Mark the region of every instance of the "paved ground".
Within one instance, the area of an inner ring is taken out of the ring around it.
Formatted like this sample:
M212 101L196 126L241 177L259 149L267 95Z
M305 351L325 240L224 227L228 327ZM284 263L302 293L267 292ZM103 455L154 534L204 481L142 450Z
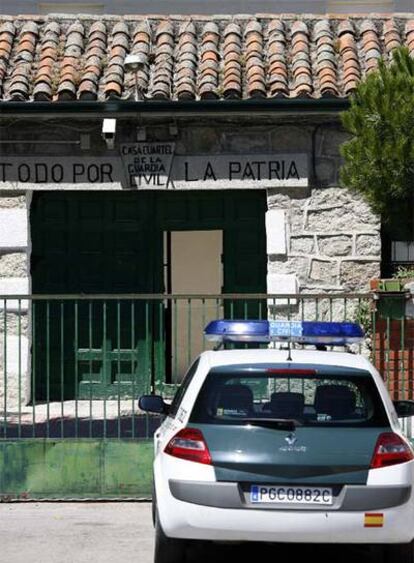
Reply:
M87 438L100 438L104 435L108 438L144 438L151 437L161 421L158 415L145 415L139 409L136 401L129 400L120 401L112 400L104 401L100 400L92 401L83 400L45 403L22 407L14 410L2 411L0 405L0 438L13 438L17 437L30 438L34 437L39 438L70 438L74 437Z
M149 503L83 503L26 503L0 504L0 563L98 563L131 562L148 563L152 561L153 535Z
M152 563L153 533L150 513L151 503L28 503L0 504L0 563L106 563L123 562ZM251 545L249 546L215 546L190 551L187 563L214 563L245 560L280 561L291 560L308 561L313 558L320 563L375 563L380 563L380 558L372 556L361 550L340 546L334 546L329 548L309 546L290 547Z

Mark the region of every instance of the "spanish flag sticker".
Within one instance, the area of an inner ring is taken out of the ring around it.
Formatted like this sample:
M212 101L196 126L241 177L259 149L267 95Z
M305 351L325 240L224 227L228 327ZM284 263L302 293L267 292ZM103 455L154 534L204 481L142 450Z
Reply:
M373 528L378 528L383 527L384 523L384 517L383 513L365 513L364 520L364 527Z

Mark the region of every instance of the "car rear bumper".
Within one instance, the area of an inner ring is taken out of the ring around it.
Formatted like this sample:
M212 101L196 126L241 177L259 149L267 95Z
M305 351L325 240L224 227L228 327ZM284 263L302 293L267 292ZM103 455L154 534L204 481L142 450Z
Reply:
M238 483L224 482L209 482L176 480L170 479L169 484L170 492L175 499L193 504L218 508L259 510L275 510L275 505L250 505L248 492L242 490ZM390 486L369 486L345 485L334 499L334 504L328 508L324 507L307 506L301 507L302 510L345 511L370 511L400 506L410 499L412 490L411 486L398 485ZM298 506L288 504L277 507L278 510L298 510Z
M157 495L158 511L162 528L167 536L178 538L220 541L241 541L312 543L370 543L374 544L391 543L407 543L414 538L414 530L412 526L414 511L412 501L396 507L374 510L383 515L383 525L379 527L367 527L366 510L308 510L260 509L254 507L225 508L192 503L175 498L168 487L157 487ZM224 501L230 497L224 487L220 487ZM219 495L215 494L214 498L216 503Z

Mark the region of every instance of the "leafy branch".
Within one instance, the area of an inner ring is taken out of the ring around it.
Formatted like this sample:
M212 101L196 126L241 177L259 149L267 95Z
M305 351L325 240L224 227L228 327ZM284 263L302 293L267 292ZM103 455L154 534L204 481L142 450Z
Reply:
M351 100L351 108L342 114L342 122L346 130L353 136L341 146L341 151L344 161L341 171L341 181L343 185L362 194L374 210L386 221L390 208L394 208L395 204L411 202L414 191L414 61L411 57L407 48L402 47L394 50L392 62L388 66L382 58L379 62L378 70L369 74L364 82L360 83Z

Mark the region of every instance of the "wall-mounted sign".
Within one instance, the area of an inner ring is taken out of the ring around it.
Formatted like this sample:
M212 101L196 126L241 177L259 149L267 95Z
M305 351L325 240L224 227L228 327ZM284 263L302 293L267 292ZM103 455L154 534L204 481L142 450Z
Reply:
M166 189L169 181L174 152L175 143L134 143L132 144L123 144L120 148L121 157L123 162L126 178L126 185L130 187L145 188Z
M25 190L30 184L30 189L59 187L67 184L70 189L70 184L90 186L91 190L97 185L120 182L120 174L122 174L122 168L119 164L119 159L113 159L105 157L53 157L49 156L21 157L8 157L2 158L0 155L0 182L13 184L6 189L14 187Z
M191 188L195 189L212 188L237 188L306 187L308 182L307 154L251 154L229 155L220 155L178 156L174 158L171 177L175 188L186 189Z
M154 189L158 190L191 189L226 189L294 187L308 187L308 160L306 154L274 154L270 153L252 154L178 155L174 154L175 144L167 143L132 143L120 145L120 155L100 156L58 156L0 157L0 189L74 189L75 187L85 189Z

